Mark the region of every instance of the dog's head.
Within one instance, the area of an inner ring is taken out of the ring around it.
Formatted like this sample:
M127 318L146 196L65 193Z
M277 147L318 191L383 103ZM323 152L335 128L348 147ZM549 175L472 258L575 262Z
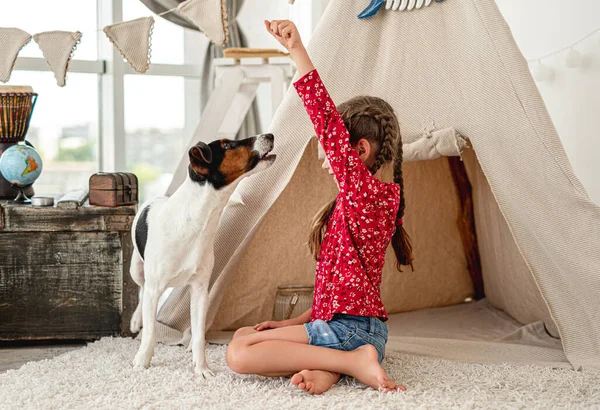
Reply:
M188 170L191 180L200 183L211 183L217 190L230 185L243 178L267 168L277 159L274 154L269 155L274 145L274 136L270 134L265 134L236 141L223 139L214 141L207 145L201 142L192 147L189 151L190 164Z

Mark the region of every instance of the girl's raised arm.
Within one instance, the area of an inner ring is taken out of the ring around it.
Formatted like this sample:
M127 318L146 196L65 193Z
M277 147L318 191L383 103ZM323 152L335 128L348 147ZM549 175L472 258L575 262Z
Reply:
M289 51L291 56L296 64L299 76L302 77L314 69L313 64L303 44L299 33L294 23L288 20L274 20L270 22L266 20L264 22L267 30L277 41Z

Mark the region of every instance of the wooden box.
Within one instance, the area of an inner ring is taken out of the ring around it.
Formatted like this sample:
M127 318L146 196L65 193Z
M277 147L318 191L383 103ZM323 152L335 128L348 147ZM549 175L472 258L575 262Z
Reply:
M93 339L111 335L129 335L129 322L137 303L138 286L130 279L129 269L132 247L130 229L135 213L135 207L109 208L86 206L76 209L61 209L54 207L17 206L2 204L0 218L0 340L85 339Z
M97 173L91 176L89 182L89 204L110 207L114 207L128 205L133 205L138 203L138 181L137 176L131 173Z

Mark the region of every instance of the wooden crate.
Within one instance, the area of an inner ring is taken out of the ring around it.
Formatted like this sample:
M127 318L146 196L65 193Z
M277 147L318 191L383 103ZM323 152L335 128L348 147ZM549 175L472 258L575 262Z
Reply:
M118 335L129 335L129 321L137 303L138 286L130 279L129 266L133 248L130 235L130 229L135 213L135 207L110 208L87 206L76 209L63 209L48 207L17 206L2 204L0 218L0 340L87 339L96 339L103 336Z

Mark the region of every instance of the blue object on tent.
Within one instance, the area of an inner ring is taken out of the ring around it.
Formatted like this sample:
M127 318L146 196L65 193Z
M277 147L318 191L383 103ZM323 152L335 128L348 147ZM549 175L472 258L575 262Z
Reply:
M358 16L359 20L360 19L371 17L376 14L385 2L385 0L371 0L371 2Z

